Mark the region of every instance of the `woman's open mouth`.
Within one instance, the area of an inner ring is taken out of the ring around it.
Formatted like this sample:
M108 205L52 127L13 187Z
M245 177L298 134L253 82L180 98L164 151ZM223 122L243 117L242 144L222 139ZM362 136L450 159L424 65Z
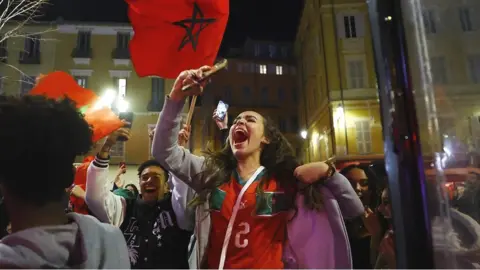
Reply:
M244 129L240 128L236 128L238 129L235 129L232 135L233 139L233 145L236 147L240 146L248 140L248 132Z

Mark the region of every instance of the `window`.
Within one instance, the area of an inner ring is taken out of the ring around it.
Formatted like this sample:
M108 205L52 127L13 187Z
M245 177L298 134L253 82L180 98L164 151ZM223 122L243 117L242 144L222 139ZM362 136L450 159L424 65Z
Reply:
M472 10L469 8L459 8L459 16L461 27L464 32L473 31L472 18Z
M162 78L152 78L151 101L150 111L161 111L163 107L164 103L165 95L164 83L164 79Z
M298 116L292 116L290 122L291 120L290 126L291 124L290 128L291 126L291 132L294 133L298 132L299 130Z
M285 89L283 88L279 88L277 93L278 95L278 100L279 102L283 102L285 99Z
M351 61L348 61L348 66L347 64L348 72L348 87L353 89L364 88L365 86L365 81L364 62L361 60L355 60Z
M87 31L81 31L78 33L77 40L77 45L76 45L78 50L83 52L88 51L91 47L90 41L91 39L91 33Z
M362 154L366 154L371 153L372 142L371 137L371 132L370 121L366 120L364 121L358 121L355 123L356 127L356 132L357 148L359 153Z
M128 47L130 39L130 33L117 33L117 48L120 49L128 49Z
M282 75L283 73L283 67L281 66L276 66L276 75Z
M423 11L423 19L425 31L428 34L435 34L437 31L435 18L434 13L432 10L425 10L427 11Z
M116 83L116 88L118 92L118 96L120 97L124 97L126 96L126 92L127 80L126 78L117 78L115 79Z
M278 120L278 127L281 132L286 132L287 120L286 121L285 117L279 117Z
M24 50L26 54L23 54L27 57L39 57L40 55L40 35L30 35L26 37L25 38Z
M276 58L277 56L277 49L275 45L269 45L269 57L272 58Z
M344 22L345 32L345 37L348 38L355 38L357 37L357 33L355 16L344 16L343 18Z
M87 81L88 77L78 76L77 77L76 75L75 80L79 86L84 87L82 88L87 88Z
M473 83L480 83L480 55L470 55L467 60L468 64L468 68L470 76L471 79Z
M7 52L7 39L2 39L4 40L0 41L0 62L7 62L8 55ZM5 37L0 35L0 40Z
M281 48L281 52L282 58L288 58L288 47L286 46L282 46Z
M444 57L431 57L430 62L433 82L436 84L443 84L447 83L447 81L446 62Z
M34 76L22 75L22 78L20 91L20 95L23 95L29 93L32 88L33 88L35 84L36 76Z
M296 73L296 67L292 66L291 68L290 66L290 73L291 75L295 75Z
M254 47L254 56L256 57L260 56L261 52L261 49L259 44L255 44Z
M268 90L268 88L267 87L263 87L261 90L261 104L264 105L269 105Z
M267 66L265 65L259 65L259 73L262 74L267 74Z
M254 73L255 71L254 64L252 63L244 63L243 65L243 69L245 72Z
M121 141L117 141L116 144L111 147L110 154L111 157L124 157L125 153L125 142Z

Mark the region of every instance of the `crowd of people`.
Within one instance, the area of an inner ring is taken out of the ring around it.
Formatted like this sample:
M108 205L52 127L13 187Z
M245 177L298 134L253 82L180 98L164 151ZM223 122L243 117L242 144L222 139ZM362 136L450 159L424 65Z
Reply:
M187 97L201 94L205 82L199 82L209 67L181 72L167 97L155 129L150 135L153 139L152 152L154 158L138 165L138 185L124 185L125 166L121 164L116 179L108 179L110 151L120 137L127 140L132 136L128 128L122 127L94 146L90 127L70 99L55 100L40 96L0 96L0 231L0 268L145 268L194 269L313 268L317 269L348 268L363 269L396 267L395 235L392 227L388 188L382 184L384 176L368 166L351 165L338 172L333 164L322 162L303 164L297 160L289 143L268 118L254 111L246 111L238 115L228 128L228 116L220 120L214 112L214 119L222 135L223 148L218 151L208 151L201 156L194 155L185 147L190 137L190 127L182 122L182 110ZM83 164L75 168L73 164L77 156L86 156ZM195 84L191 90L182 92L182 86Z

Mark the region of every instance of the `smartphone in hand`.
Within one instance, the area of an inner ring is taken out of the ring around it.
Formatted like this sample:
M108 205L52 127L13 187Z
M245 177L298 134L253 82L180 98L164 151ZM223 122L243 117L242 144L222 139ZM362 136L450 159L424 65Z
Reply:
M216 113L217 118L221 121L223 121L225 119L226 113L227 115L229 105L220 100L217 106Z
M134 118L134 116L133 112L120 112L119 115L120 120L124 120L129 123L123 127L130 129L132 126ZM125 141L128 139L120 135L117 140L120 141Z

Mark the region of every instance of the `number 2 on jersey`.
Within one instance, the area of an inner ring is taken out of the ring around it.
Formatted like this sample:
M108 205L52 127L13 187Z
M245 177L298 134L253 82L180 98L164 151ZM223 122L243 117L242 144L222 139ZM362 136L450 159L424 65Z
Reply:
M239 227L239 231L236 233L235 238L235 244L236 248L246 248L248 245L248 239L244 238L243 237L250 233L250 225L246 222L242 222L237 226ZM242 237L243 239L243 240L241 239Z

